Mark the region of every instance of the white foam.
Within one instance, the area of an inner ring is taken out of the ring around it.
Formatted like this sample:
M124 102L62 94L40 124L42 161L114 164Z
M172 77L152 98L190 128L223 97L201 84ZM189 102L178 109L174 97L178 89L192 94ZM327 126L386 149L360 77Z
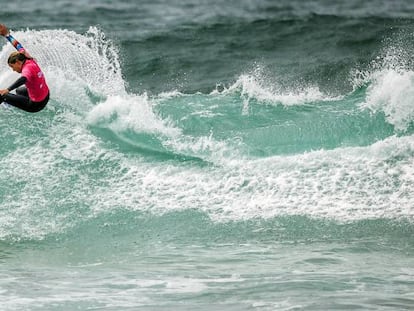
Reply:
M413 197L414 173L412 156L414 152L414 136L394 137L367 147L342 148L329 151L322 150L294 156L278 156L265 159L249 160L240 157L207 166L188 165L169 161L148 162L143 159L126 156L113 150L104 149L96 138L85 130L85 125L79 124L67 117L66 124L54 125L50 130L51 136L40 139L38 144L23 146L0 160L2 170L0 184L12 187L15 191L6 191L2 208L0 237L14 235L23 238L40 238L54 232L61 232L92 217L118 208L161 214L189 209L196 209L205 213L215 221L240 221L255 218L269 218L287 215L300 215L312 217L333 219L344 222L379 218L392 219L405 218L414 220Z
M249 75L241 75L235 83L229 87L228 91L241 90L241 95L248 98L252 98L269 103L276 103L288 106L299 105L327 99L327 96L321 93L318 87L307 87L302 89L300 88L290 91L284 91L277 89L268 85L257 76L248 74Z
M409 52L398 44L391 43L385 47L378 57L372 62L369 69L364 71L356 70L354 73L354 87L355 89L364 85L368 85L366 98L365 102L360 104L361 108L370 110L374 113L380 112L384 113L387 121L394 126L397 131L406 131L414 117L414 107L412 104L412 98L414 98L414 71L411 70L408 61L411 57Z
M136 132L158 133L173 137L177 136L180 132L180 129L173 127L171 123L167 120L163 120L156 116L152 108L152 103L145 94L140 96L138 95L112 96L108 97L105 101L97 104L88 114L87 121L91 124L105 126L116 132L120 132L128 130L132 130Z
M387 122L395 126L396 130L405 131L414 119L414 107L412 99L414 98L414 71L398 71L394 69L383 69L385 70L376 71L371 77L371 83L367 90L367 95L366 100L360 107L369 109L374 112L382 111L385 114Z
M39 63L43 70L52 70L57 68L64 72L67 76L71 75L83 81L90 89L105 95L121 94L125 93L125 83L122 76L117 48L107 39L102 31L95 27L90 27L88 31L84 34L78 34L72 31L66 30L49 30L37 31L31 30L12 32L13 34ZM0 68L4 66L4 71L12 71L6 68L6 60L8 56L14 49L10 44L6 43L0 52ZM47 82L53 81L47 75Z
M274 82L266 76L260 66L257 66L253 71L246 74L242 74L235 83L221 91L216 90L211 93L214 94L221 93L225 94L237 92L240 92L241 96L243 99L243 113L248 115L249 106L252 99L265 104L274 105L292 106L310 104L315 102L335 100L339 97L333 97L322 93L317 86L301 85L293 85L289 88L278 85L278 83Z
M411 157L414 150L413 137L401 138L394 137L369 147L348 148L325 151L312 152L307 154L285 157L276 157L253 161L241 161L218 167L198 168L184 168L166 164L136 167L128 161L123 161L123 168L129 172L121 180L116 177L110 183L114 185L110 197L104 193L98 193L101 203L96 206L104 209L110 206L121 205L128 208L149 211L155 213L164 213L170 211L196 208L207 213L214 221L241 220L256 218L269 218L282 215L305 215L310 217L335 219L339 221L351 221L375 218L414 218L414 212L412 208L414 176Z
M235 147L240 147L241 141L233 138L232 141L222 141L214 139L211 133L207 136L193 137L182 133L182 130L167 118L163 119L156 114L153 109L156 101L152 100L145 95L130 95L123 96L111 96L91 109L87 117L87 122L92 125L109 129L114 132L120 134L131 131L137 134L142 133L153 134L157 135L158 142L171 152L185 156L198 157L207 161L218 163L241 157L241 152ZM203 112L205 116L209 112Z

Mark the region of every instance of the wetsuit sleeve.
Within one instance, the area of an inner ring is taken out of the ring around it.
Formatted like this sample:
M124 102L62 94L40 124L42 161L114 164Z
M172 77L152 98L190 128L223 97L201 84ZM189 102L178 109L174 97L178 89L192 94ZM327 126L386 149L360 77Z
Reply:
M22 53L26 52L25 51L25 49L21 44L21 43L16 40L11 34L9 34L4 37L14 46L16 50Z
M12 85L7 88L10 92L11 91L19 87L20 86L22 86L27 80L27 78L23 76L20 77L20 78L15 81Z

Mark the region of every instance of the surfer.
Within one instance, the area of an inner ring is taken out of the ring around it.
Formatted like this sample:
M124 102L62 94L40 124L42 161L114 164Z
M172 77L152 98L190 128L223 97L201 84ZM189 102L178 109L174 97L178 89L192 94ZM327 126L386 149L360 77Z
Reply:
M5 102L22 110L33 113L41 111L45 107L49 100L49 89L42 71L37 63L23 47L10 33L6 25L0 24L0 35L4 36L16 49L17 51L10 54L7 62L10 68L14 71L21 74L21 77L6 89L0 89L0 103ZM13 90L16 90L16 94L9 93Z

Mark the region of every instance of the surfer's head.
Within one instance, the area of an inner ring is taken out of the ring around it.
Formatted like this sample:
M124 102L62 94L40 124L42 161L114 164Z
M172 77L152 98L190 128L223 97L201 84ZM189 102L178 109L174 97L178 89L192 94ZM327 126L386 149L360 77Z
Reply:
M20 52L19 52L15 51L17 52L12 52L9 56L8 61L7 61L9 65L12 64L16 63L18 61L24 62L27 58L25 54Z
M24 62L28 59L24 53L16 52L14 52L10 54L7 63L8 61L8 65L13 69L11 70L21 73Z

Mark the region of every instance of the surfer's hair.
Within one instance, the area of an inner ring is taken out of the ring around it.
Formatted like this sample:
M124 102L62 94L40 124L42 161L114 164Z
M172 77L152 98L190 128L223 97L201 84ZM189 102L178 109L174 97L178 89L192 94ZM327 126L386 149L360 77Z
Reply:
M23 62L28 59L29 59L24 53L18 52L14 52L10 54L7 61L9 65L10 64L14 64L18 61L22 61Z

